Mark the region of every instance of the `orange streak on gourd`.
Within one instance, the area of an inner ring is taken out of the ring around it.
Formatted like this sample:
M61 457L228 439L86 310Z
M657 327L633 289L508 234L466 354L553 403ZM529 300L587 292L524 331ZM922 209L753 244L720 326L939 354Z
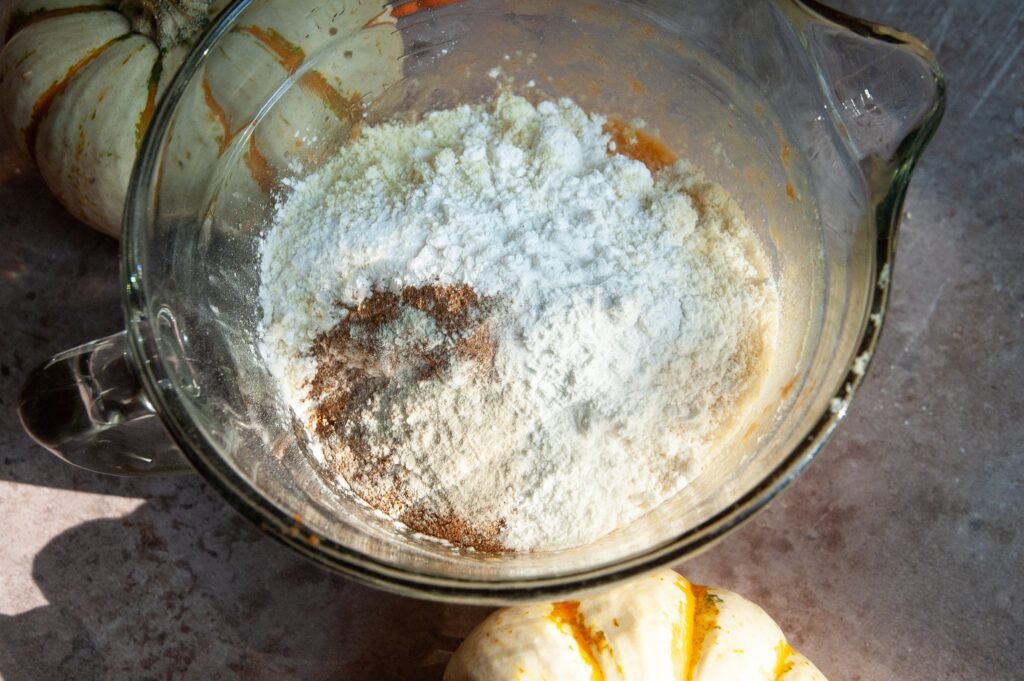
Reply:
M162 72L162 55L158 55L152 68L148 85L146 103L140 115L136 128L136 147L140 147L143 135L152 117L155 107L160 76Z
M678 577L675 582L676 586L684 593L684 601L680 606L679 618L673 622L671 648L674 676L679 681L687 681L690 661L693 656L692 646L693 642L691 635L695 614L695 602L689 582L682 577Z
M254 136L250 136L248 147L244 156L245 163L253 178L261 190L268 193L274 189L277 184L277 180L276 175L263 155L259 150Z
M27 13L15 12L8 27L4 40L8 43L13 36L23 29L36 23L50 19L69 15L102 11L109 11L113 9L113 5L80 5L68 7L39 10Z
M455 4L463 0L413 0L397 6L391 11L392 17L399 18L411 15L425 9L431 9L450 4Z
M39 126L48 113L55 98L66 89L72 79L83 69L96 59L109 48L116 43L129 37L131 33L126 33L109 41L87 53L84 57L70 67L61 79L55 82L39 96L33 106L29 123L25 130L26 142L29 153L34 154L34 148Z
M579 608L579 601L566 601L553 604L549 619L555 623L560 629L572 635L577 644L582 660L591 668L591 681L604 681L604 676L597 658L603 650L608 649L608 644L603 632L593 633L586 624Z
M695 669L708 633L717 626L718 609L713 597L708 594L707 587L693 585L692 589L694 598L694 625L691 636L692 640L691 648L692 652L688 667L688 681L692 681Z
M74 161L79 161L84 153L87 141L87 138L84 125L80 124L78 126L78 138L73 155Z
M324 77L317 71L311 71L300 77L299 82L300 87L316 96L341 120L356 120L360 111L360 104L361 98L359 93L355 92L347 96L342 94L330 85Z
M226 112L216 99L211 88L208 77L203 76L202 87L205 102L211 113L223 130L223 135L220 142L218 150L218 158L227 149L233 137Z
M784 640L779 642L776 648L777 660L774 672L774 679L777 681L785 674L793 668L793 661L790 656L796 651Z
M291 43L273 29L265 30L256 26L241 27L239 31L250 34L263 44L275 57L281 65L289 74L294 73L304 61L305 57L304 51L298 46Z
M329 84L322 74L316 71L310 71L299 78L299 86L320 99L340 120L352 120L359 109L358 103L360 99L358 92L345 96ZM272 29L265 30L255 26L249 26L239 30L253 36L266 47L289 74L295 73L305 60L304 51Z
M680 576L675 583L686 595L685 621L687 632L683 644L685 655L685 666L682 673L681 681L692 681L701 653L706 636L716 625L718 610L714 597L709 596L707 587L691 584Z

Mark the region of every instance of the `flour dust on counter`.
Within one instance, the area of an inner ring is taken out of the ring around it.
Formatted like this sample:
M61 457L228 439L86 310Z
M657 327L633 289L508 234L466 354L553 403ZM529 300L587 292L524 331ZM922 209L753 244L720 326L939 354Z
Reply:
M682 489L713 452L725 425L757 386L776 345L778 299L760 243L729 196L683 160L643 152L645 135L565 100L539 102L504 93L487 103L425 113L415 122L369 125L322 167L289 185L261 247L262 354L294 411L310 432L323 467L366 502L411 529L477 551L536 551L583 545L633 521Z

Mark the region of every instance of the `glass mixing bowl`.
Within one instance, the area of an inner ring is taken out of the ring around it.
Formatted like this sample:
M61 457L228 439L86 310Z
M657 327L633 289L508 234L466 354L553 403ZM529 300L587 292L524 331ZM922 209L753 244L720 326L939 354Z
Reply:
M911 169L942 116L943 82L931 53L910 36L848 17L811 2L723 0L588 0L415 0L389 4L336 0L243 0L224 10L194 47L159 103L141 146L126 204L122 253L126 331L58 356L31 376L21 396L22 421L37 440L71 462L108 473L133 474L197 470L234 506L274 537L323 565L377 586L418 596L494 603L565 596L693 555L748 518L801 472L842 418L873 354L886 305L897 220ZM309 454L305 437L258 355L258 244L288 179L321 166L362 122L412 118L419 112L487 99L500 87L537 99L568 96L584 108L629 120L638 118L676 153L693 161L737 199L773 260L773 273L783 300L782 343L750 416L692 484L641 519L590 545L559 551L496 555L454 549L400 530L330 484Z

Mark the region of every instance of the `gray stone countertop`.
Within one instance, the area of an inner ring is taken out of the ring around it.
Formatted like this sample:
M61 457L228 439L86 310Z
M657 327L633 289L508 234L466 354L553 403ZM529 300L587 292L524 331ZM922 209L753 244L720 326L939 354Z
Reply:
M1024 5L1015 0L882 2L843 0L844 10L909 30L935 49L948 79L949 105L944 122L911 183L894 274L892 306L878 355L846 421L809 470L767 510L703 555L679 567L692 580L729 587L759 602L832 681L1007 681L1024 678L1024 98ZM16 421L16 388L26 371L53 353L120 328L116 243L75 223L54 200L31 168L17 166L8 150L0 150L0 676L7 681L74 679L439 679L444 655L488 610L423 602L377 592L322 571L263 536L229 508L197 477L124 479L102 477L65 465L29 441Z

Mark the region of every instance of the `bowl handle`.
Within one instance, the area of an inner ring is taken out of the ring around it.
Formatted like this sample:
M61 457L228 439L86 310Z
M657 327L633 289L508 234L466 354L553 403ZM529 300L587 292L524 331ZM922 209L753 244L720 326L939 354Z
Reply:
M65 461L96 472L117 475L149 475L193 472L193 468L174 443L145 395L127 354L126 333L122 332L62 352L31 372L21 389L19 396L19 414L24 428L34 440Z

